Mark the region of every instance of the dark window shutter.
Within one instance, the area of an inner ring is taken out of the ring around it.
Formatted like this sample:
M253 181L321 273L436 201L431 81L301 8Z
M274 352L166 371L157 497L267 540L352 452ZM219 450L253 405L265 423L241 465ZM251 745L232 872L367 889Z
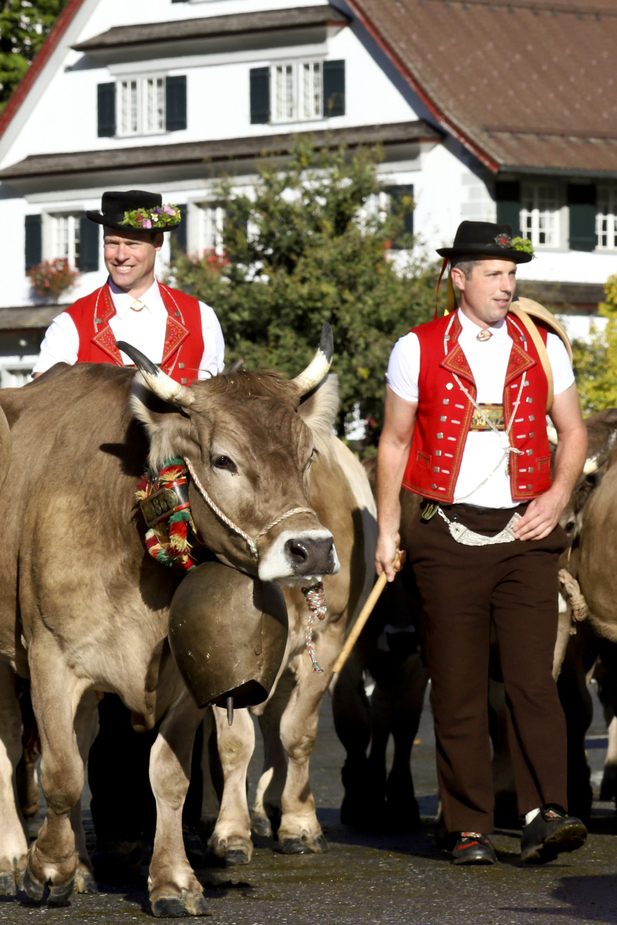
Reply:
M82 273L98 271L99 267L99 255L100 225L92 222L83 214L80 218L80 240L78 268Z
M167 77L166 82L166 131L172 131L183 130L187 128L187 79L185 74L177 76Z
M567 188L569 212L569 245L571 250L586 251L593 251L596 246L596 185L580 185L570 184Z
M340 116L345 114L345 60L336 60L323 62L323 113L324 117Z
M396 214L400 214L403 209L404 203L404 199L409 199L413 200L413 185L402 185L398 186L387 187L387 191L390 195L392 211ZM403 224L401 230L400 235L412 235L414 232L414 220L413 211L407 211L403 216ZM401 246L400 238L398 237L393 241L394 247Z
M518 181L497 181L495 185L495 194L497 209L497 224L507 223L511 225L513 237L520 236L521 232L520 227L520 185Z
M181 214L182 219L180 224L177 228L170 232L170 244L173 252L187 253L187 205L179 205L178 208Z
M270 67L250 68L250 120L252 124L264 124L270 122Z
M27 215L25 218L25 269L27 271L41 263L42 259L42 220L40 215Z
M97 89L98 93L98 137L113 137L116 133L116 84L112 82L98 85Z

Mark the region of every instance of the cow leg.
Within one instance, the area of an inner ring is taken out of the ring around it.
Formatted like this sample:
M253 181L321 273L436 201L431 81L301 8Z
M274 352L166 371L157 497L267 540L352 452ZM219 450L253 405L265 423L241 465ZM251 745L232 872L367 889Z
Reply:
M270 838L278 832L282 813L281 802L287 771L287 757L281 739L281 718L290 698L295 682L292 673L286 670L279 679L274 692L259 716L259 723L263 741L264 757L262 769L251 814L251 829L257 834Z
M202 784L202 789L199 826L198 831L200 837L205 844L214 831L219 814L224 783L220 759L218 752L218 739L213 709L206 709L203 723L203 738L201 762Z
M335 730L346 752L346 757L341 773L343 786L345 791L340 813L341 823L349 825L363 827L372 825L383 806L383 785L380 791L365 786L369 773L367 752L371 739L372 707L366 695L362 667L356 655L353 651L337 677L332 690L332 707ZM377 757L377 745L374 741L375 750L371 749L374 765L382 762ZM385 745L383 751L383 782L385 785ZM376 804L378 811L372 811Z
M203 714L194 704L189 694L185 690L162 720L159 733L152 747L150 761L150 780L156 803L157 819L153 851L148 880L151 906L154 915L163 917L198 916L207 914L202 886L196 878L187 858L183 840L182 814L189 783L195 733Z
M18 806L14 784L16 768L22 753L22 717L15 689L16 677L11 668L5 663L0 663L0 819L2 820L0 838L0 896L15 896L21 875L26 867L28 846L25 825Z
M81 796L71 809L70 814L71 823L75 837L75 845L77 856L77 865L75 874L74 891L78 893L92 893L98 892L92 865L87 848L81 810ZM84 694L78 708L75 719L75 729L82 762L86 763L90 749L98 733L98 703L96 693L91 690Z
M613 716L608 724L608 744L600 791L600 801L613 801L617 799L617 717Z
M70 817L72 807L79 803L84 781L84 763L86 752L83 730L93 721L93 697L87 698L75 726L76 715L84 690L84 682L78 681L59 656L54 642L47 639L31 647L29 657L32 676L31 685L32 701L41 740L41 781L48 805L47 815L36 839L30 847L27 868L23 883L25 891L32 900L43 899L46 884L50 885L48 902L52 904L65 904L72 891L78 862L75 846L75 837ZM80 742L75 728L81 728Z
M250 832L250 820L248 808L246 786L248 765L254 750L255 740L254 723L248 709L235 710L233 724L229 726L226 710L214 707L213 711L216 723L219 754L222 766L224 785L219 814L213 833L207 845L217 857L224 859L228 865L248 863L252 856L253 847Z

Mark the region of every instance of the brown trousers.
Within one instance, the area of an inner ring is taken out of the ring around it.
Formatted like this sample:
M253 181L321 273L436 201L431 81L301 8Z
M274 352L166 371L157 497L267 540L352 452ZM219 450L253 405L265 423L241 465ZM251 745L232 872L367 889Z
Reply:
M431 682L431 698L436 734L438 780L446 830L492 833L494 804L488 712L489 649L492 623L496 634L506 695L508 735L520 815L549 802L566 808L566 725L551 669L558 619L558 556L567 543L559 526L544 541L522 541L478 547L463 546L455 541L438 512L426 523L417 519L411 531L409 551L426 614ZM494 535L506 525L514 511L459 504L442 507L447 516L484 535Z

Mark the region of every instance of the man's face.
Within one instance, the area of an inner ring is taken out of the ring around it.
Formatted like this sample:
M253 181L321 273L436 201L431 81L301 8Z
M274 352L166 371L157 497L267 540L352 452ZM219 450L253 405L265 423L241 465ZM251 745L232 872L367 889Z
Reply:
M127 231L120 231L105 227L104 232L104 258L106 267L113 282L121 289L128 293L139 288L143 294L154 280L154 268L156 256L162 245L162 234L154 236Z
M481 259L473 266L469 280L458 266L452 269L452 280L461 292L461 309L468 318L481 327L490 326L504 319L514 296L516 281L516 265L513 261L502 259Z

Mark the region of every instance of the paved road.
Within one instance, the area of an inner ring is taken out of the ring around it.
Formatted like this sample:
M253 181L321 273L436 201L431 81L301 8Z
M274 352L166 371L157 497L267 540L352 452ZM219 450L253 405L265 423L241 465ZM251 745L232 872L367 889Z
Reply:
M259 839L252 865L228 870L211 868L199 870L215 925L222 925L440 925L600 925L617 922L617 818L611 805L595 803L589 843L580 851L540 868L520 867L518 860L518 832L499 830L495 839L501 863L491 868L455 868L446 856L431 846L431 829L436 807L433 740L429 713L426 709L412 763L423 816L423 831L414 835L367 836L340 825L338 809L343 795L339 775L344 753L333 732L329 704L324 704L318 740L312 763L312 781L321 823L331 848L326 855L287 857L276 852L271 841ZM47 925L121 925L154 920L147 915L146 868L133 881L118 885L102 884L99 896L76 896L69 907L52 910L0 900L0 924L43 923ZM588 742L595 784L599 785L604 728L598 711ZM250 780L253 787L260 757L255 755Z

